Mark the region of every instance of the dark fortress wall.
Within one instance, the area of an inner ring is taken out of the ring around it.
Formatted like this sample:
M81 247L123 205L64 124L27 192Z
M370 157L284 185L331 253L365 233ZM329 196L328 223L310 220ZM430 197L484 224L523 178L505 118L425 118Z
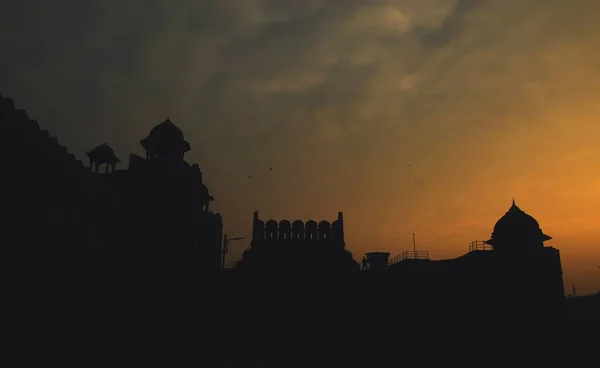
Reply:
M5 272L12 276L1 281L8 285L37 285L52 282L54 277L60 277L64 284L84 284L91 266L92 271L193 270L216 270L220 268L219 254L221 245L222 223L221 216L208 211L209 194L197 165L190 165L183 161L149 161L132 155L129 170L117 170L106 174L92 171L80 161L35 121L30 119L25 111L17 109L11 99L1 97L0 146L0 162L3 168L0 216L1 250L0 261Z
M244 251L242 259L237 262L236 268L251 271L260 271L301 272L305 269L309 269L315 272L349 272L358 271L359 267L357 262L353 258L351 253L345 249L343 213L339 211L337 220L330 222L326 220L317 221L311 220L306 221L296 220L292 222L288 220L277 221L272 219L265 222L259 218L259 213L255 211L253 222L253 234L250 248Z
M70 273L85 274L87 246L103 242L107 230L97 211L93 211L94 205L103 200L105 189L101 183L96 183L80 162L61 145L55 137L40 129L37 122L29 119L25 111L16 109L11 99L2 98L1 102L2 108L2 120L0 124L0 162L3 169L0 215L1 259L3 271L12 277L3 279L4 283L27 284L50 281L55 277L62 277L64 282L76 282L82 278L69 277Z
M558 301L565 299L559 251L550 247L545 247L534 252L523 254L504 254L493 251L473 251L455 259L437 261L408 259L391 266L385 274L386 285L380 289L388 290L387 294L399 299L422 299L473 300L522 298L535 300Z
M218 271L221 265L219 257L221 246L222 220L219 214L201 210L200 200L195 192L193 172L189 165L147 161L140 158L137 165L129 169L125 183L119 190L127 217L121 222L123 236L121 249L126 253L128 260L128 267L132 270L144 269L151 272L177 272Z

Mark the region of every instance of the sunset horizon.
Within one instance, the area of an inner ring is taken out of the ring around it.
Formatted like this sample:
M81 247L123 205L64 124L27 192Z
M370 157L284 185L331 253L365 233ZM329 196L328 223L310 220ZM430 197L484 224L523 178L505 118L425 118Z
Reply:
M600 287L600 147L593 137L600 137L600 51L598 37L600 4L583 0L538 2L533 0L379 0L368 3L315 0L299 2L246 0L234 1L182 1L175 4L155 0L142 4L111 1L68 2L66 7L43 1L29 0L10 4L0 17L0 41L5 56L0 60L0 91L86 164L85 152L105 142L110 145L121 162L116 169L127 169L130 153L143 156L140 140L167 117L182 130L191 147L185 161L198 164L214 199L210 210L223 214L224 234L245 239L231 244L227 260L236 261L250 244L253 212L258 210L262 219L333 221L341 210L344 214L346 247L357 261L370 251L389 252L393 256L412 249L414 232L418 250L427 250L432 260L455 258L467 253L470 242L490 239L494 225L513 203L537 220L543 232L553 238L544 245L560 250L566 294L575 285L579 294L596 293Z

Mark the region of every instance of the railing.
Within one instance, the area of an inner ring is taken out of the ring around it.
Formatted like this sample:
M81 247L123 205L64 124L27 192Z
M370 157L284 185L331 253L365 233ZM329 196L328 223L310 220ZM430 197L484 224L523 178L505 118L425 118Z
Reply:
M388 260L388 265L392 265L408 259L419 260L429 260L429 258L428 251L406 251L396 256L395 256Z
M491 245L487 244L483 241L474 241L469 244L469 252L476 251L490 251L494 249Z

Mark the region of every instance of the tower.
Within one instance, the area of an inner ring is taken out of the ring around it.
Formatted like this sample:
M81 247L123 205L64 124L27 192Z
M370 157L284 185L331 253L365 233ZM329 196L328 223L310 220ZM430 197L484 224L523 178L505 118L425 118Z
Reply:
M537 221L518 207L513 199L511 207L495 224L491 238L485 242L493 247L498 286L501 294L506 296L510 295L539 300L564 299L564 287L559 249L544 246L544 242L553 238L543 233Z

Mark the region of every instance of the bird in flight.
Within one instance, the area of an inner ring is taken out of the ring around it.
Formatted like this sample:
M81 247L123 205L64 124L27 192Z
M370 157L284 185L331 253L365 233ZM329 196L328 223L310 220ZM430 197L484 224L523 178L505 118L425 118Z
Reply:
M272 171L273 169L271 166L268 170L268 171ZM248 178L252 178L252 175L249 175Z

